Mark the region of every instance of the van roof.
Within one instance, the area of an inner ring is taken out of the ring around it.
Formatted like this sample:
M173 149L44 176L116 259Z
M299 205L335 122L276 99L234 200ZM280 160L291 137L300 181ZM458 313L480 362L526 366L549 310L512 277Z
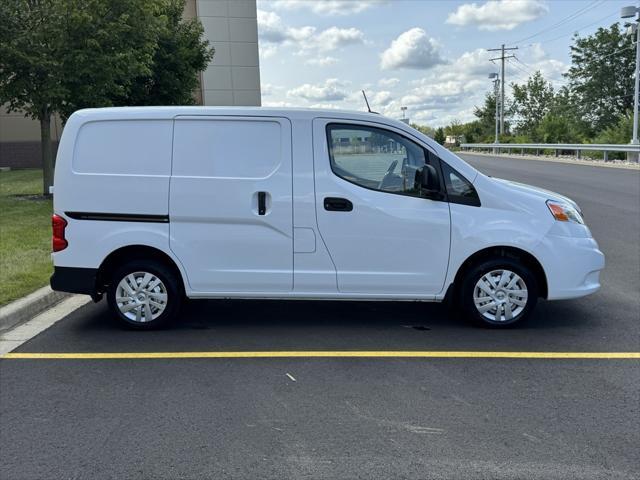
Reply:
M227 106L145 106L143 107L112 107L84 109L76 111L73 115L77 117L82 117L84 121L96 119L114 119L131 118L166 119L184 115L236 115L259 116L280 116L299 119L309 119L321 117L363 119L380 121L383 117L385 122L397 122L396 120L373 113L358 111L331 109L303 108L249 107Z

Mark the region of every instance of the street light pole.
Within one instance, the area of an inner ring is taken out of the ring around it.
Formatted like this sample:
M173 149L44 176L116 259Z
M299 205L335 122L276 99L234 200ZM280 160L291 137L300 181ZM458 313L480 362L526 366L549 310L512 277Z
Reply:
M494 85L495 109L495 138L494 143L497 144L499 143L499 127L500 121L498 93L499 85L500 81L498 73L491 73L488 78L493 80ZM496 149L494 149L494 153L498 153Z
M496 115L495 130L495 139L494 143L499 143L499 125L501 121L499 113L498 94L498 90L500 81L497 77L494 82L494 92L496 103L496 112L495 117Z

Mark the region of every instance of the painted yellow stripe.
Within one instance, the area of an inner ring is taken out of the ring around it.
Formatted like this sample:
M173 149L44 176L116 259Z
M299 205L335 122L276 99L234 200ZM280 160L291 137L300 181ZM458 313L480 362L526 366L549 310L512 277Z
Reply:
M640 359L640 352L520 352L498 351L209 351L207 352L134 352L100 353L9 353L0 358L10 359L155 359L244 358L393 358L501 358L524 359Z

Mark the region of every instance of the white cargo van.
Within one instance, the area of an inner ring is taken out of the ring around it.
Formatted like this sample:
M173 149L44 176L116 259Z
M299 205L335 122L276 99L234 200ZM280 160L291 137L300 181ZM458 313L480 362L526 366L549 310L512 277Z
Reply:
M133 328L152 328L175 318L184 298L239 298L438 301L450 298L474 321L496 328L514 324L529 315L539 296L552 300L580 297L597 291L604 258L574 202L556 193L485 176L429 138L401 122L370 113L295 109L196 107L98 108L75 112L67 122L59 147L55 172L53 230L53 290L89 294L97 301L105 294L115 316Z

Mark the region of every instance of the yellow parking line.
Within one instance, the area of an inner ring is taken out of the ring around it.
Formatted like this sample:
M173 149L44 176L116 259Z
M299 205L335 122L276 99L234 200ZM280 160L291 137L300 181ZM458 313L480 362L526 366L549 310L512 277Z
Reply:
M8 353L0 358L9 359L76 359L80 360L95 359L166 359L233 358L380 358L499 358L522 359L640 359L640 352L520 352L498 351L210 351L206 352L127 352L95 353Z

